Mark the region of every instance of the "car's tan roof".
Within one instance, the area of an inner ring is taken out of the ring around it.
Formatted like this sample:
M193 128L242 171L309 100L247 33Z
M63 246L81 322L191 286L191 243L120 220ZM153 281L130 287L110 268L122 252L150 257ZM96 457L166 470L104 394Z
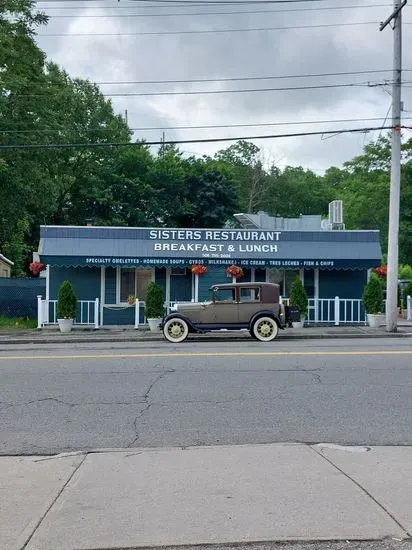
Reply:
M210 287L210 290L217 287L220 288L231 288L235 287L246 288L250 288L250 287L254 288L257 286L263 286L272 288L277 287L279 287L279 285L274 283L258 282L244 282L242 283L231 283L215 284Z

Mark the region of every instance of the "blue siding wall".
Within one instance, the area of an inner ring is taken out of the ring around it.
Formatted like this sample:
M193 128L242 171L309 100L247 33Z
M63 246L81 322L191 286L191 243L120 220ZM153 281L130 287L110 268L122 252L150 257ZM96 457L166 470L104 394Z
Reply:
M161 287L163 291L163 295L166 296L166 268L156 268L155 271L155 282Z
M214 284L218 284L227 283L232 281L232 279L227 277L225 273L225 266L209 266L207 272L199 277L199 301L210 300L210 294L209 287Z
M105 271L105 304L116 304L116 268L108 267Z
M367 270L351 271L347 270L335 271L325 271L319 270L319 298L333 298L338 295L341 298L349 298L358 299L362 297L365 285L367 281Z
M308 298L314 298L315 291L314 284L314 272L313 268L308 270L304 270L304 286L308 296Z
M190 269L186 269L186 274L182 275L175 275L171 274L170 281L170 301L190 301L192 298L192 274Z
M100 289L101 273L99 267L64 267L50 266L50 299L53 300L57 299L60 285L63 281L68 280L72 283L78 300L93 300L100 297Z
M119 309L111 310L113 309L104 308L103 313L103 325L134 325L135 317L135 307L126 307ZM143 322L143 311L141 307L141 317L140 322Z

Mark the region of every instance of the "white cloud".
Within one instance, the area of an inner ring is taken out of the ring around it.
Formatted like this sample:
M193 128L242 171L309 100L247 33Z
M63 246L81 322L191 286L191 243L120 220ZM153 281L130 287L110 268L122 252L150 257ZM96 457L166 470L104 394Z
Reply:
M135 3L106 2L100 9L86 7L69 19L53 19L43 33L86 33L85 37L39 37L39 43L51 58L60 64L74 76L86 77L96 81L120 81L211 78L272 75L291 75L384 69L390 69L392 62L392 33L389 28L379 33L378 23L390 14L392 7L361 9L367 2L351 0L346 4L359 5L357 9L219 16L90 18L89 15L183 12L237 11L237 6L179 7L174 8L142 7ZM282 126L247 128L167 130L169 126L257 123L380 117L383 123L391 97L380 88L368 88L365 83L391 78L391 73L311 78L300 78L243 82L101 86L103 92L137 92L276 87L363 82L364 87L229 94L121 97L112 99L116 110L123 113L127 108L131 127L154 126L166 129L166 138L182 139L304 132L315 130L379 125L379 121L353 123ZM256 141L258 145L286 164L298 164L318 170L339 164L360 153L364 144L374 133L366 136L357 134L341 135L327 139L312 137ZM374 25L331 27L238 33L134 36L121 36L128 32L152 32L184 30L273 27L353 22L376 21ZM200 154L212 153L229 143L184 145L182 149ZM135 133L149 140L159 139L162 130ZM404 47L404 68L412 68L412 52ZM412 92L406 87L403 94L406 108L412 106ZM406 45L411 38L412 26L405 25L404 38ZM277 9L272 6L248 6L244 10ZM411 20L412 9L408 6L404 12L404 21ZM72 10L52 10L53 14L73 14ZM118 36L93 36L93 33L118 33ZM331 0L327 6L339 6L343 0ZM295 9L302 5L293 3Z

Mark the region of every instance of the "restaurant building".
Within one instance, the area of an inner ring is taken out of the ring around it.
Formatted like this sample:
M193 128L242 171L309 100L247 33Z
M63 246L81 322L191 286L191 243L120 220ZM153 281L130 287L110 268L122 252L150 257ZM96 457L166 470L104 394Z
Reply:
M209 299L209 285L231 281L225 270L233 264L242 268L243 276L238 281L266 281L280 284L281 297L288 298L293 279L297 276L301 278L309 298L309 322L324 321L323 311L328 300L357 300L358 309L370 268L380 265L381 253L378 231L363 231L345 230L339 211L339 200L331 204L328 219L322 221L321 216L303 216L291 219L271 217L264 213L235 215L238 227L219 229L105 227L89 226L40 226L39 260L46 265L46 323L51 322L49 302L55 302L61 282L68 279L73 283L78 300L85 302L98 300L98 318L90 320L96 325L136 325L144 323L143 307L138 313L134 304L129 303L131 295L144 302L148 283L155 280L163 288L166 306L173 302ZM193 272L193 266L206 266L206 272L200 275ZM362 323L361 314L351 320Z

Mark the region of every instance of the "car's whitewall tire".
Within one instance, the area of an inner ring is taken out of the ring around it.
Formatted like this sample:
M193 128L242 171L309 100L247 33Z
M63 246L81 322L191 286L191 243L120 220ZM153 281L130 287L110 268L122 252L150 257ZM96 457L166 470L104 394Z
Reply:
M187 337L189 333L189 327L186 321L178 317L173 317L165 322L163 330L164 335L167 340L173 343L179 343L184 341Z

